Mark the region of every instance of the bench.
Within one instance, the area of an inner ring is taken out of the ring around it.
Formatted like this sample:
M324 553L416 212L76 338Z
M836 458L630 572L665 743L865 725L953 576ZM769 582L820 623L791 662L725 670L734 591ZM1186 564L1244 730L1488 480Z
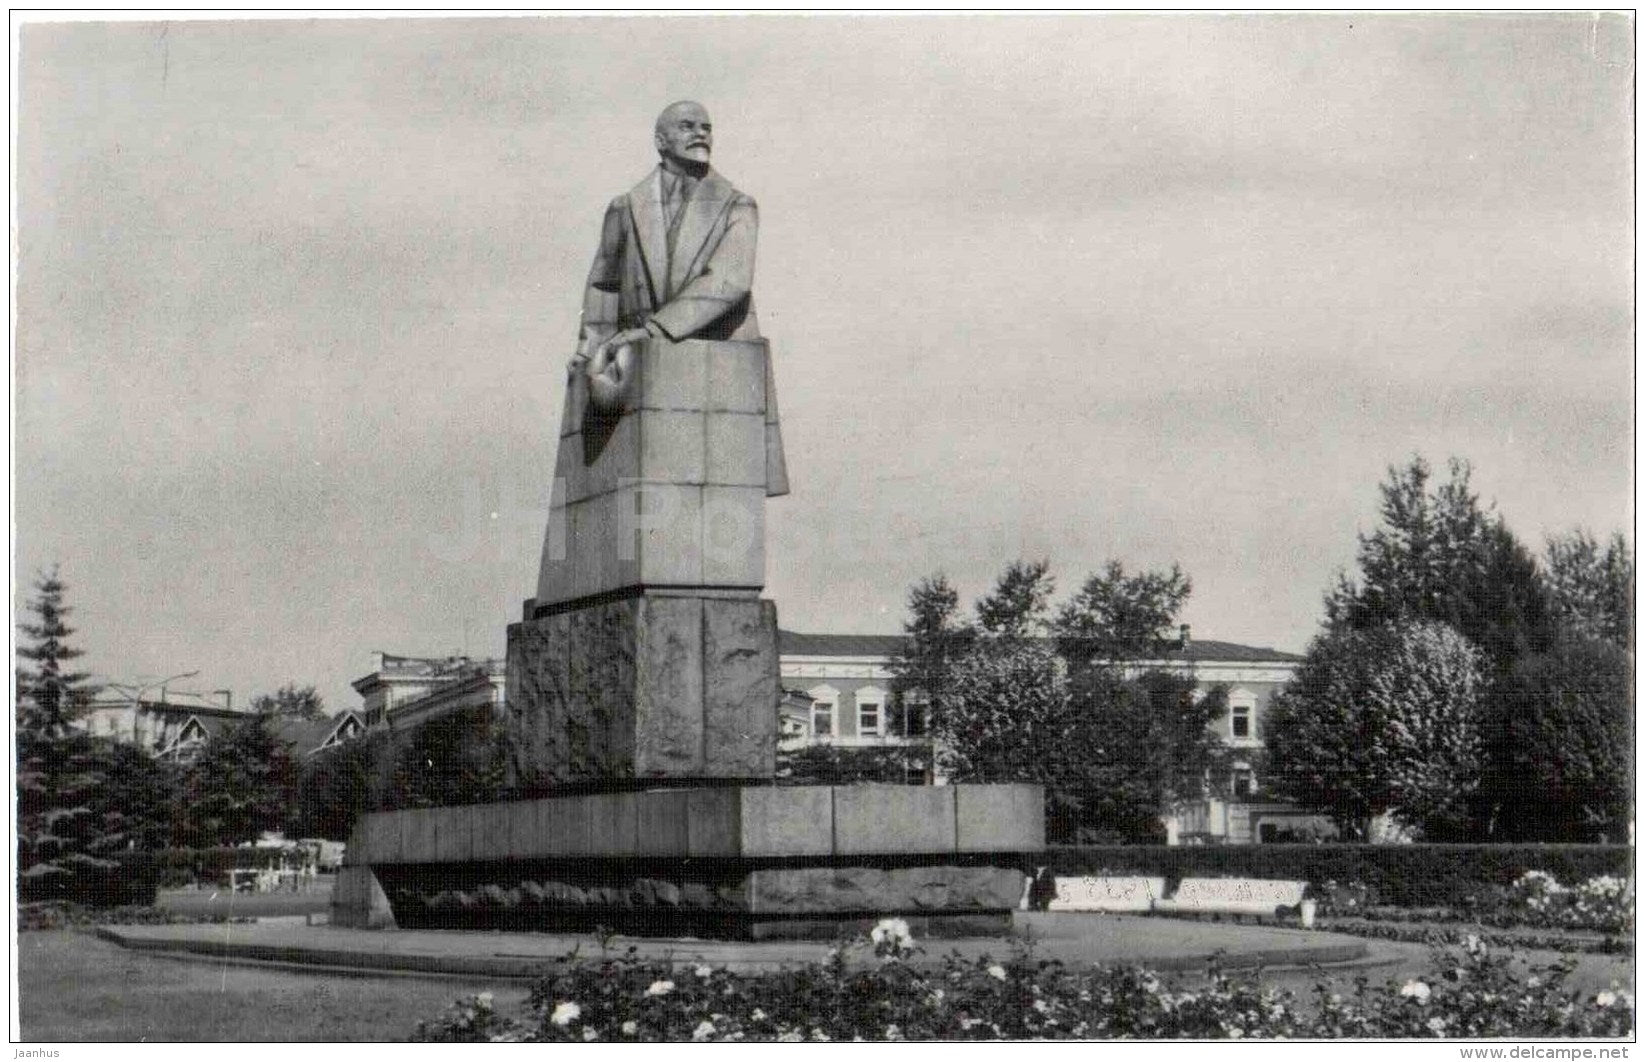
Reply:
M1083 877L1060 877L1055 879L1055 895L1046 908L1050 911L1147 912L1165 895L1164 877Z
M1177 914L1249 915L1272 918L1301 911L1306 889L1306 882L1232 878L1191 878L1183 880L1173 895L1154 904L1155 912Z

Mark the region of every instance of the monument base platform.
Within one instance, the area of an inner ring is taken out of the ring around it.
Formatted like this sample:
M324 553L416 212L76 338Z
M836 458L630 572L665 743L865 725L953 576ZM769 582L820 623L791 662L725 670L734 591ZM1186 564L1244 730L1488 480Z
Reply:
M360 821L351 837L333 896L333 923L353 927L585 930L597 926L643 936L697 936L751 939L833 937L889 916L905 917L922 936L983 935L1002 930L1024 894L1028 856L1044 848L1042 789L1031 785L943 786L750 786L594 794L509 803L377 813Z

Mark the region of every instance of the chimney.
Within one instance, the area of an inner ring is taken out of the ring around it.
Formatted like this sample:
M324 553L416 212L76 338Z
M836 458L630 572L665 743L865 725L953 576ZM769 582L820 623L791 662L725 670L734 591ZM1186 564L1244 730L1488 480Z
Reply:
M1191 640L1191 627L1187 624L1182 624L1179 628L1179 648L1185 651L1189 647Z
M214 695L220 696L226 709L232 710L233 706L233 695L231 690L227 689L213 690Z

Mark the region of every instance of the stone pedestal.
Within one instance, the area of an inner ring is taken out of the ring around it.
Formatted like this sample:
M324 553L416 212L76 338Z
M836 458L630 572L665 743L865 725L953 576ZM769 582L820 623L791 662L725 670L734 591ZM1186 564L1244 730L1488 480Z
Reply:
M775 605L758 599L646 594L584 606L512 624L507 633L506 709L515 784L533 789L606 780L683 779L769 779L775 771L776 706L781 695Z
M827 936L891 915L912 919L923 935L1003 929L1024 893L1026 866L1044 846L1042 788L1031 785L731 787L604 793L490 805L378 813L362 818L347 846L344 871L348 886L335 892L333 920L339 924L437 928L587 929L597 925L650 935Z
M679 343L652 341L638 345L633 373L616 407L601 409L591 404L588 379L578 374L569 381L555 465L555 481L533 612L560 610L607 595L661 588L739 590L756 597L764 582L764 508L773 457L768 440L768 355L765 341L742 342L690 340Z
M506 699L514 784L528 788L670 779L768 779L773 775L780 689L775 606L758 598L764 582L764 505L774 456L768 437L770 374L764 341L641 342L625 382L596 406L585 375L569 381L556 462L556 478L536 597L527 602L522 619L508 629Z

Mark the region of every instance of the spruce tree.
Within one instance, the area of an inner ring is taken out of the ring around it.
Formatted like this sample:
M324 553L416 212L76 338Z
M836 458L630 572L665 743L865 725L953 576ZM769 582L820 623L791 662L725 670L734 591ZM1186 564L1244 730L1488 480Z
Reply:
M87 673L68 670L68 663L83 655L83 651L68 644L68 638L76 632L66 622L71 609L63 603L66 587L55 568L39 575L35 584L35 595L25 606L35 619L18 625L28 642L17 649L19 656L33 665L17 668L20 733L58 737L66 733L74 719L88 708L95 693Z
M109 752L105 744L73 728L72 721L88 707L94 694L86 673L70 670L69 662L83 655L67 641L75 631L66 622L70 609L64 604L65 586L55 569L37 578L34 596L25 606L34 619L18 625L26 640L17 653L29 666L18 666L17 737L18 853L20 899L73 899L92 903L117 901L121 892L119 866L112 856L132 845L121 809L108 806Z

